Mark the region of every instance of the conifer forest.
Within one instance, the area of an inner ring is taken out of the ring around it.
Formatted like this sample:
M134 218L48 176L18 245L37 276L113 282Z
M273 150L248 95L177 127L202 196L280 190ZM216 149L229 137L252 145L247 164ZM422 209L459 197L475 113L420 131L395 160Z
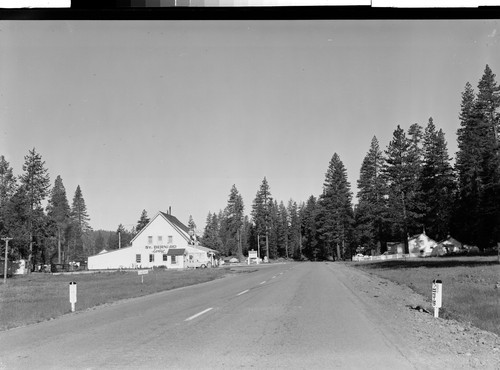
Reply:
M202 245L220 251L223 256L245 256L250 249L259 250L261 257L305 259L346 259L358 253L379 254L386 252L388 242L406 242L410 236L424 232L437 242L451 236L465 244L476 246L482 251L495 247L500 240L500 88L491 69L486 65L482 77L476 86L468 82L461 93L461 103L456 132L445 134L432 117L422 124L414 123L406 130L399 126L395 126L390 143L379 143L375 132L360 166L357 184L350 184L342 159L333 149L325 173L322 189L303 200L280 200L273 197L272 186L264 176L251 205L245 205L236 185L228 184L228 200L219 210L209 210L204 228L197 231ZM9 259L25 258L31 265L83 261L90 255L127 245L135 234L148 224L149 218L145 209L138 217L137 225L128 231L117 219L117 230L93 230L84 198L84 187L73 189L69 200L61 175L52 180L41 154L34 147L24 158L22 169L16 174L5 156L0 154L0 236L12 238L9 245ZM457 140L458 153L448 153L447 140ZM196 230L194 219L179 220Z

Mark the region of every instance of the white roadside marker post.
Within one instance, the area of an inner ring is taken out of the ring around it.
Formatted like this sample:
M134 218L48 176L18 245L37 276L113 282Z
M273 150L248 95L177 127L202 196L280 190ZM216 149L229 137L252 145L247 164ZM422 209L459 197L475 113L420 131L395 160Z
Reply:
M77 283L75 282L70 282L69 285L69 298L71 305L71 312L75 312L75 305L77 301Z
M439 310L442 306L442 281L440 280L433 280L432 287L432 305L434 308L434 316L435 318L439 317Z
M144 280L144 274L148 274L148 270L138 270L138 275L141 275L141 284L143 284Z

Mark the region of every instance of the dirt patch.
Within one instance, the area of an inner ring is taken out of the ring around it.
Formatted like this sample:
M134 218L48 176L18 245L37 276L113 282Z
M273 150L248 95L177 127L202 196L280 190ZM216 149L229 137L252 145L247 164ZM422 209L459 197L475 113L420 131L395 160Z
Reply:
M434 318L430 303L426 298L416 293L408 287L351 267L345 264L349 271L349 285L356 290L359 298L374 310L374 315L402 337L405 342L419 353L423 354L422 359L430 358L434 361L423 364L424 368L468 369L473 368L500 369L500 339L496 334L481 330L467 323L462 323L455 320L448 320L441 318Z

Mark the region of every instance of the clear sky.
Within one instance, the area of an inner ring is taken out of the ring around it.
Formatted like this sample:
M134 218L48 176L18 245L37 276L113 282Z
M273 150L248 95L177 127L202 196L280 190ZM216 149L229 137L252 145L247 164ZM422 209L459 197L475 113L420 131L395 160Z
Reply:
M500 76L499 20L433 21L303 21L0 21L0 150L17 174L21 174L25 156L34 146L45 161L53 184L57 175L61 175L70 204L77 185L81 186L93 229L115 230L121 222L127 229L136 224L143 209L151 216L172 206L172 213L186 224L191 214L200 229L204 227L208 211L217 212L226 206L231 187L234 183L244 198L245 214L250 214L252 202L264 177L268 180L272 196L279 201L306 201L310 195L319 196L330 159L336 151L346 167L354 194L361 164L374 135L378 137L382 150L386 148L398 123L406 130L413 122L425 126L431 115L437 127L445 130L450 155L455 156L461 94L467 81L476 87L487 63Z

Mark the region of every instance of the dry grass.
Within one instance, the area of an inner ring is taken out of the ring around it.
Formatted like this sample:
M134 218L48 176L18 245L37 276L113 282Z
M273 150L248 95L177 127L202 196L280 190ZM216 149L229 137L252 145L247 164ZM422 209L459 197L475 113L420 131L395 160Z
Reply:
M497 257L439 257L435 258L401 260L352 263L356 267L398 283L406 285L425 297L429 303L427 308L432 312L431 301L431 288L433 279L440 279L443 283L443 306L440 310L440 317L456 319L463 322L467 322L477 327L500 335L500 290L495 287L500 281L500 266L497 261Z
M196 284L216 279L224 276L230 270L223 268L216 269L202 269L178 271L158 269L149 271L144 277L144 284L141 283L141 278L136 271L103 272L99 273L66 275L36 274L17 276L8 279L7 285L0 285L0 330L21 326L51 319L70 312L71 308L69 301L69 282L73 281L77 283L77 310L82 310L123 299L142 296L158 292Z

